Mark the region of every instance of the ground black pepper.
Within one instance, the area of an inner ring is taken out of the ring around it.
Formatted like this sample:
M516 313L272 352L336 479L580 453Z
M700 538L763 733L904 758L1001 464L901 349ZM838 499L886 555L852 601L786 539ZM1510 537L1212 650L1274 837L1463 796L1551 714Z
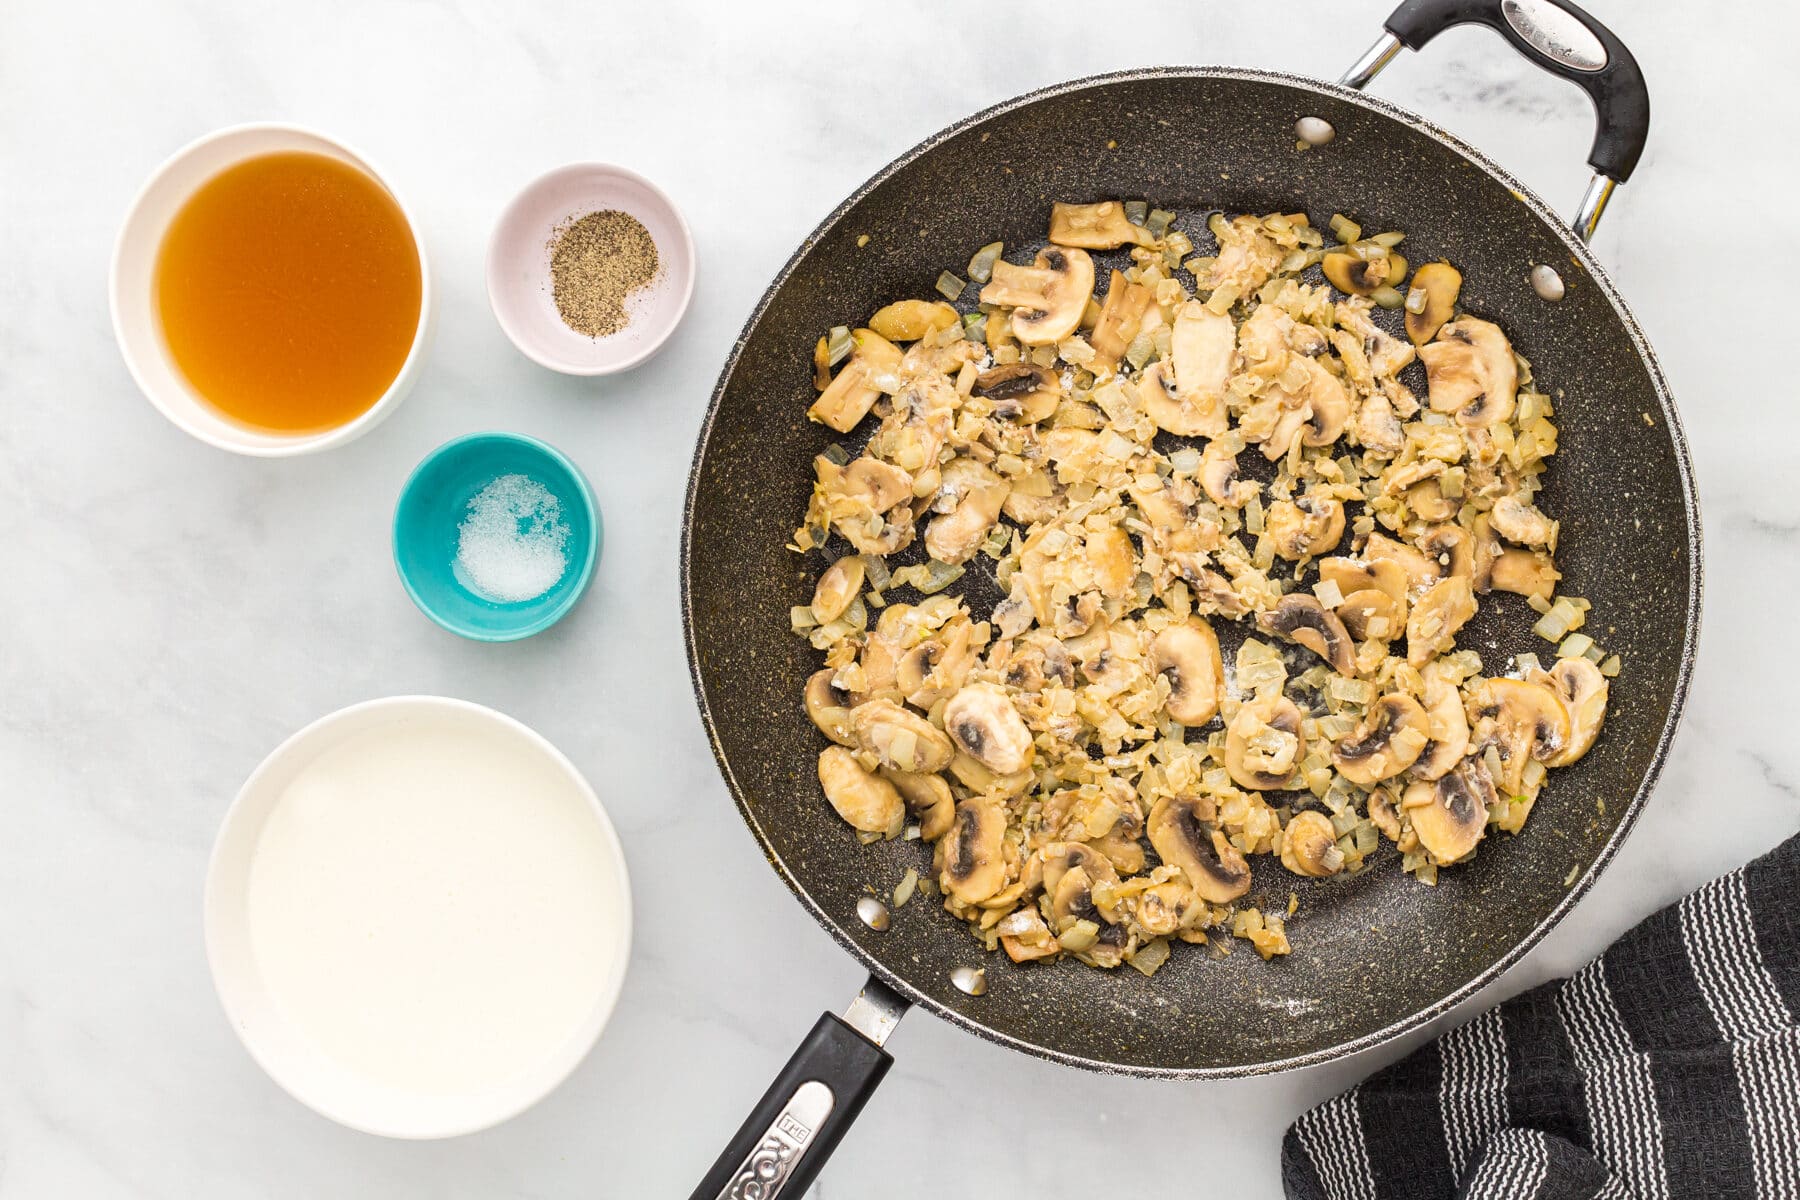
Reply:
M660 267L656 245L644 225L629 214L615 209L591 212L558 227L553 236L551 274L553 296L561 318L572 330L595 339L616 333L629 322L624 303L629 294L653 281Z

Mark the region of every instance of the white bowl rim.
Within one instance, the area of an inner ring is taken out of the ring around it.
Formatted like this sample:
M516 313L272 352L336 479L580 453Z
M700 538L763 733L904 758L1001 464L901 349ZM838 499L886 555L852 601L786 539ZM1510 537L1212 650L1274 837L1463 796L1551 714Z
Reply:
M622 165L600 160L579 160L559 165L533 178L503 208L490 234L485 261L485 277L490 309L512 345L527 358L548 369L570 376L598 377L621 373L641 365L659 352L685 318L694 294L699 265L691 229L681 209L661 186L640 173ZM669 212L678 230L688 267L680 298L664 328L626 358L599 364L584 364L545 357L530 349L496 298L495 278L499 263L499 235L528 196L553 179L577 173L611 175L643 187Z
M216 129L186 143L159 163L134 194L114 239L108 279L109 311L116 343L139 392L174 425L200 441L226 451L252 457L287 457L327 450L354 440L384 420L406 395L430 341L435 305L432 275L424 237L414 212L383 170L357 147L313 127L291 122L260 121L240 123ZM415 335L407 356L389 386L369 408L349 422L318 433L283 436L275 433L267 443L238 442L196 425L165 403L159 389L152 387L125 336L120 279L120 272L129 234L140 209L160 182L189 156L216 142L253 133L292 134L321 141L355 160L391 195L406 221L417 252L421 274L420 311Z
M321 1116L359 1132L402 1140L434 1140L457 1137L491 1128L522 1114L559 1088L590 1054L615 1011L630 964L634 923L633 899L628 866L617 830L594 789L579 769L547 737L512 716L476 702L433 694L400 694L361 701L324 714L289 735L263 758L242 784L222 820L209 855L203 901L204 943L212 983L228 1024L254 1062L288 1095ZM435 1129L405 1128L347 1110L330 1099L295 1088L247 1033L236 998L243 984L227 982L220 963L223 954L218 876L226 840L255 789L300 743L331 726L386 709L402 715L408 710L446 710L492 721L521 736L565 774L589 803L617 873L621 903L621 926L610 983L598 994L585 1026L568 1042L564 1057L545 1073L540 1087L527 1090L479 1118Z

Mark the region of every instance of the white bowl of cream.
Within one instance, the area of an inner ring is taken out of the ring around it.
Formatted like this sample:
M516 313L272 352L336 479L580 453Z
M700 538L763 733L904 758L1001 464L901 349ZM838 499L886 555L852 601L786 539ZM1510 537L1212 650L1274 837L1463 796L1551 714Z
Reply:
M426 1139L466 1134L509 1119L552 1091L588 1053L614 1009L630 952L631 900L626 864L614 829L589 784L557 749L527 726L488 708L444 697L408 696L370 701L330 714L290 737L255 770L231 806L213 849L205 896L206 945L212 972L227 1017L253 1058L294 1098L345 1126L388 1137Z

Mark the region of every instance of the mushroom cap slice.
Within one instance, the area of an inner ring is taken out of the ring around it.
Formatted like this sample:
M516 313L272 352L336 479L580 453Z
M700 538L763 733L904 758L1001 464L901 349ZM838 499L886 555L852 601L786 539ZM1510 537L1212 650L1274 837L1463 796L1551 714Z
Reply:
M809 676L804 691L804 702L809 718L831 740L841 746L854 747L857 742L851 730L851 707L848 694L835 686L833 679L836 672L827 666Z
M1030 268L999 260L994 263L989 283L982 290L979 297L982 303L1012 308L1010 328L1020 343L1028 346L1049 345L1060 341L1077 329L1095 287L1095 270L1090 256L1082 249L1050 245L1039 252Z
M1287 788L1306 752L1299 710L1292 701L1277 692L1243 703L1226 729L1225 765L1232 779L1241 787L1256 790L1282 790Z
M1413 606L1406 627L1409 665L1422 667L1438 654L1454 646L1455 635L1478 610L1469 578L1459 575L1451 575L1432 585Z
M864 499L875 513L883 513L913 499L913 480L909 473L895 465L864 455L853 460L842 469L842 490L847 495Z
M1351 402L1343 383L1316 359L1305 359L1310 379L1307 394L1311 411L1303 426L1302 443L1310 447L1330 446L1341 437L1350 419Z
M1375 588L1364 588L1346 595L1335 611L1352 637L1358 640L1371 639L1386 641L1394 639L1405 629L1407 610L1405 603L1386 592Z
M852 335L854 349L852 355L808 410L808 417L842 433L848 433L866 416L882 392L872 380L881 373L893 371L900 363L902 355L900 349L872 330L860 327Z
M1420 844L1437 865L1448 865L1468 856L1485 833L1490 805L1499 801L1494 783L1478 759L1468 759L1454 771L1433 782L1416 782L1409 785L1403 795L1402 804Z
M1126 245L1151 245L1156 240L1149 230L1130 221L1120 201L1110 200L1090 204L1052 203L1048 240L1060 246L1102 250L1113 249Z
M872 699L859 705L851 712L851 730L859 746L875 756L882 765L905 772L936 772L949 765L955 750L949 737L923 717L885 699Z
M1122 599L1129 592L1138 572L1138 561L1128 532L1120 525L1110 525L1100 529L1088 529L1084 544L1084 556L1092 578L1093 586L1109 599Z
M1187 727L1203 726L1217 713L1223 685L1223 663L1218 638L1207 622L1196 618L1167 628L1158 634L1151 647L1151 670L1169 680L1170 692L1164 706L1171 719Z
M1492 529L1501 536L1518 545L1554 549L1559 525L1547 517L1532 504L1522 499L1515 493L1509 493L1496 500L1490 514Z
M1337 874L1345 865L1345 856L1337 844L1337 835L1330 820L1324 813L1310 809L1295 813L1284 830L1280 860L1288 870L1307 877L1322 878Z
M960 319L956 309L942 300L934 301L912 299L894 302L877 311L870 319L869 328L890 342L915 341L950 327Z
M1469 726L1461 692L1438 661L1425 665L1421 672L1424 682L1424 705L1429 721L1430 743L1410 769L1413 777L1434 782L1450 771L1465 755L1469 742Z
M1461 273L1446 261L1423 264L1414 272L1407 298L1404 324L1409 338L1415 346L1423 346L1431 341L1453 314L1462 283ZM1414 293L1420 293L1420 298L1415 302Z
M1465 578L1473 584L1475 576L1476 538L1467 530L1452 521L1446 521L1426 529L1417 539L1419 548L1434 559L1445 574ZM1419 486L1435 486L1435 480Z
M1257 623L1261 629L1312 651L1340 674L1351 677L1356 674L1354 650L1350 636L1342 621L1333 613L1322 606L1313 596L1302 593L1288 593L1272 609L1259 615Z
M1366 589L1377 589L1403 604L1409 595L1410 579L1407 571L1399 562L1385 558L1362 559L1339 556L1322 558L1318 565L1322 580L1335 584L1345 597Z
M1479 679L1469 691L1467 706L1473 719L1473 737L1478 745L1497 747L1502 765L1502 778L1495 782L1504 787L1509 797L1522 794L1524 765L1533 758L1546 763L1569 745L1572 736L1570 715L1558 691L1545 683L1499 677Z
M865 576L866 562L860 555L841 557L822 573L816 585L810 607L814 619L821 624L828 624L844 614L856 599Z
M1609 696L1610 683L1596 665L1584 656L1560 659L1547 673L1546 680L1562 699L1570 719L1570 734L1564 746L1543 761L1550 767L1566 766L1582 758L1594 744L1603 724Z
M1260 492L1260 484L1240 478L1240 469L1236 457L1220 442L1209 442L1202 454L1199 478L1206 495L1218 505L1228 508L1240 508Z
M1089 368L1101 374L1116 370L1126 350L1142 329L1145 316L1154 300L1154 291L1145 285L1126 281L1122 272L1115 269L1111 273L1107 292L1097 321L1088 339L1095 351L1095 359Z
M1332 760L1338 772L1354 783L1367 787L1402 773L1416 762L1430 741L1430 720L1424 708L1411 696L1404 693L1390 693L1380 697L1372 704L1359 727L1332 748Z
M900 772L882 766L879 770L881 777L891 783L899 793L908 811L920 818L920 837L929 842L935 842L949 830L955 815L955 798L947 782L938 774Z
M1492 561L1488 576L1488 590L1499 591L1550 600L1561 577L1552 557L1547 553L1510 547L1500 551Z
M1117 966L1122 960L1123 951L1129 940L1129 931L1122 925L1109 919L1098 907L1093 896L1094 881L1083 866L1075 866L1062 875L1050 896L1051 915L1056 924L1065 927L1058 944L1095 966L1108 968ZM1090 922L1095 928L1092 940L1078 943L1071 931L1079 921Z
M977 904L994 896L1005 884L1007 870L1004 855L1004 840L1007 819L1004 804L992 798L977 798L959 803L949 833L937 844L940 861L940 883L953 897L967 904Z
M1276 555L1285 559L1294 560L1316 556L1335 548L1342 537L1345 526L1345 511L1341 501L1303 495L1294 500L1281 500L1270 505L1265 517L1264 534L1268 536Z
M973 556L999 517L1011 483L984 465L968 457L957 457L942 468L942 492L954 499L954 508L932 520L926 529L925 546L931 557L948 565L959 565Z
M1420 593L1437 581L1442 575L1436 562L1429 556L1413 547L1375 531L1364 537L1360 550L1361 558L1370 562L1384 561L1394 564L1407 579L1407 595Z
M971 394L989 401L996 417L1015 420L1029 424L1044 420L1054 413L1062 398L1061 379L1047 368L1026 362L993 367L977 376Z
M994 684L979 683L964 686L948 702L943 712L944 727L956 747L995 774L1004 776L1025 770L1031 765L1034 753L1032 735L1007 692Z
M1023 794L1035 780L1033 772L1027 769L1005 774L995 773L967 754L959 752L953 756L948 769L951 775L971 791L981 795L1008 798Z
M905 808L899 793L891 783L864 769L850 750L833 745L821 752L818 762L818 777L826 798L840 817L859 831L880 834L888 838L897 837L904 827Z
M1200 301L1188 301L1176 314L1171 331L1170 352L1177 395L1185 402L1199 404L1218 401L1223 395L1230 373L1237 342L1237 328L1230 315L1215 313Z
M1041 887L1046 894L1054 894L1064 874L1075 867L1083 868L1092 882L1115 882L1118 874L1109 859L1097 849L1082 842L1064 841L1046 844L1033 854L1027 862L1023 876L1027 892Z
M1164 862L1180 868L1193 892L1210 903L1225 904L1248 892L1252 876L1247 860L1212 824L1215 812L1210 801L1203 798L1167 796L1156 801L1147 823L1147 832L1153 847Z
M1430 407L1437 412L1454 413L1459 424L1483 428L1509 420L1516 408L1517 366L1512 347L1499 327L1482 319L1466 317L1442 326L1435 340L1419 348L1418 352L1427 369Z

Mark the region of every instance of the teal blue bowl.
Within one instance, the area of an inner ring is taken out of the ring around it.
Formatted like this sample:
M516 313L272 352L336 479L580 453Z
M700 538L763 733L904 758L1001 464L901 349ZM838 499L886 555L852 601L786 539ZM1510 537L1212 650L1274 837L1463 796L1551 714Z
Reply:
M436 448L416 467L402 486L393 521L394 558L400 580L417 607L439 626L462 637L485 642L515 641L552 626L574 606L589 585L601 549L601 516L585 476L567 457L543 442L518 434L491 431L461 437Z

